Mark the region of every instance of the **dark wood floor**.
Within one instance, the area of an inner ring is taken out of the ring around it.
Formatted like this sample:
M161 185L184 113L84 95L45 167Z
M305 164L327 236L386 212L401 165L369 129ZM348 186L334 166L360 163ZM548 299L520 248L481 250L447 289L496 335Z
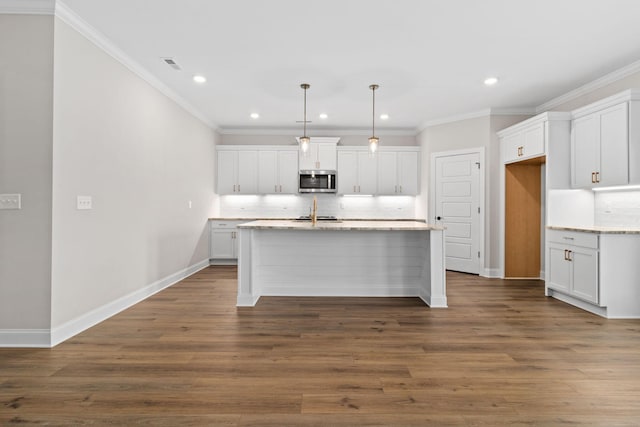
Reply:
M414 298L263 298L255 308L236 309L235 267L210 267L52 349L0 349L0 425L93 425L302 426L445 426L475 426L640 425L640 321L606 320L544 296L542 282L489 280L457 273L447 274L450 309L430 309Z

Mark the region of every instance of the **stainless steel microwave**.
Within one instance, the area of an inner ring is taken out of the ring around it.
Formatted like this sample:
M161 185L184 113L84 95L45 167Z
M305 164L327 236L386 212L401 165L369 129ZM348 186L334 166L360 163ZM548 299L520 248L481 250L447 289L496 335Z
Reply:
M299 193L336 193L336 171L330 170L300 170L299 175Z

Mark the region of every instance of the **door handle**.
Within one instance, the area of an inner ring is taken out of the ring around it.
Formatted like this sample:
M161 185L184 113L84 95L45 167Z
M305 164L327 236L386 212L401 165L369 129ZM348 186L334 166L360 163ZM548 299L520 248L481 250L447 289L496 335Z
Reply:
M436 220L439 220L437 221L442 220L442 217L440 216L436 216Z

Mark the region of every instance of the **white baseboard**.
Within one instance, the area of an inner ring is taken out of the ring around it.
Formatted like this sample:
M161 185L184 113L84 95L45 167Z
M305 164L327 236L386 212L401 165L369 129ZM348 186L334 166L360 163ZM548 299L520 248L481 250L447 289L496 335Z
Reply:
M189 276L209 266L209 260L206 259L157 281L145 287L82 315L60 326L53 329L0 329L0 347L11 348L15 347L24 348L50 348L105 320Z
M503 278L503 274L500 268L484 268L484 269L480 274L480 276L488 278Z
M209 266L209 260L206 259L157 281L147 286L93 310L63 324L51 330L51 347L55 346L60 343L97 324L134 305L141 301L199 271Z
M22 348L47 348L51 347L50 333L50 329L0 329L0 347L4 347L11 348L15 347Z
M170 275L134 292L102 306L64 324L53 329L51 333L51 345L52 347L103 321L166 288L201 270L209 265L208 259L199 262L191 266Z

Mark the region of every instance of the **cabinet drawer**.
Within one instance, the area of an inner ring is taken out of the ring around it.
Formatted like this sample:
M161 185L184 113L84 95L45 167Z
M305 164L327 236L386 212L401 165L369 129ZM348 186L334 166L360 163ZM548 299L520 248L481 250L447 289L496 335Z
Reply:
M211 229L227 229L234 228L238 225L244 223L252 221L253 220L210 220L210 225Z
M570 245L596 249L598 249L598 235L594 233L574 231L551 230L547 230L547 237L548 241L565 245Z

